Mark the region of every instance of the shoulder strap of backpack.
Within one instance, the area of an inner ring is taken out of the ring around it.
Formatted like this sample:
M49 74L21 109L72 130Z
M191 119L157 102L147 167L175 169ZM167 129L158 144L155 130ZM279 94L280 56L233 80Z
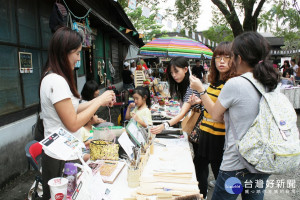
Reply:
M225 120L226 124L229 124L231 128L233 136L234 136L235 144L235 149L238 155L239 159L241 162L246 168L250 173L263 173L257 170L243 158L238 149L239 139L238 139L235 127L230 117L229 112L229 111L225 113Z
M266 90L263 85L259 82L253 77L253 73L249 72L246 73L240 76L248 80L263 96L266 92Z

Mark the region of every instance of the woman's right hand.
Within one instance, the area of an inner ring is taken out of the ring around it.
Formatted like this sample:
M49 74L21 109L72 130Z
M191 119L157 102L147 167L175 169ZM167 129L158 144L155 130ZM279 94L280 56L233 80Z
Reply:
M193 94L189 97L188 102L188 103L192 104L190 105L201 104L202 100L201 102L201 99L194 94Z
M160 124L160 125L154 127L150 129L150 132L153 134L157 134L161 133L164 129L164 127L165 129L164 124Z
M196 77L192 75L191 75L189 79L190 81L190 88L199 92L203 92L205 89L203 86L202 82L201 81L201 80Z
M100 99L99 100L102 104L104 106L109 106L113 105L114 102L113 102L116 97L115 98L115 94L114 91L110 90L106 91L101 95L98 97L96 97Z
M128 107L131 108L135 107L135 103L130 103Z

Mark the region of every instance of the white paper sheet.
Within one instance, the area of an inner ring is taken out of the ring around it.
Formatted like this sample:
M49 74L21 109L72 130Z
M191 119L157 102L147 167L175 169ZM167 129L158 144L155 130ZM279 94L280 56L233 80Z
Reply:
M131 142L131 141L129 137L126 132L123 132L121 136L119 137L118 141L119 143L122 147L128 156L129 158L133 158L133 152L132 147L136 146Z

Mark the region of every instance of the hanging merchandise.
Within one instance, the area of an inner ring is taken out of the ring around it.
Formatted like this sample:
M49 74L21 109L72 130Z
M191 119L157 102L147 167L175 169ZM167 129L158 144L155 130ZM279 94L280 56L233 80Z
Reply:
M192 39L195 39L195 32L192 32Z
M133 10L137 9L136 8L136 0L128 0L128 8L129 8Z
M75 31L77 26L78 33L82 36L83 40L82 46L85 47L91 47L93 38L95 38L92 35L93 32L92 29L89 27L88 22L89 24L88 20L84 20L86 21L83 21L83 23L78 22L74 22L73 25L73 29L74 27Z
M99 61L101 60L99 60L97 66L98 72L97 72L100 79L100 84L103 84L105 80L105 78L103 74L105 66L105 64L104 60Z
M89 25L89 21L87 16L85 19L85 24L87 28L87 29L91 31L91 29Z
M158 13L157 14L156 19L156 23L161 24L162 24L162 15Z
M111 77L114 78L115 76L115 70L110 60L109 62L109 68Z
M63 5L59 3L55 3L52 10L49 21L49 26L50 28L52 33L54 33L56 31L58 27L62 26L66 26L67 24L68 16L68 12L64 6L65 5Z
M133 31L132 37L133 36L134 36L138 34L137 32Z
M170 20L167 21L168 27L168 28L172 29L172 21Z
M139 38L144 38L145 35L143 34L139 34Z
M73 29L71 30L74 30L78 32L79 30L78 29L78 25L75 21L73 24Z
M185 36L189 37L187 36L189 36L189 32L186 28L185 31Z
M181 27L181 25L179 24L177 24L176 32L180 33Z
M147 18L149 18L150 14L150 8L149 8L145 6L142 8L142 15L146 17Z
M125 32L128 33L132 31L133 30L128 29L127 28Z
M81 64L80 61L77 61L75 66L75 70L80 68Z
M124 30L125 30L125 28L121 26L119 28L120 33L121 32Z

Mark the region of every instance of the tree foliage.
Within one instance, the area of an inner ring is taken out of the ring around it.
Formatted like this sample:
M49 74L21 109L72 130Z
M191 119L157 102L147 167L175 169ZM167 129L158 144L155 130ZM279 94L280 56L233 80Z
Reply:
M211 40L211 41L215 41L215 42L219 43L223 41L233 41L234 37L233 36L232 30L225 25L217 25L210 27L208 30L204 31L203 32L204 37L205 37Z
M123 8L127 15L138 32L144 34L144 42L146 39L146 41L150 40L157 35L162 34L162 25L156 23L156 18L159 8L158 9L159 0L143 0L137 1L136 9L134 10L128 8L128 0L118 0L118 1ZM142 8L143 6L147 6L151 11L149 18L146 18L146 17L142 15Z
M175 13L174 15L177 21L182 23L183 27L191 32L195 30L197 26L197 22L200 14L200 0L176 0L175 3Z
M264 31L270 31L276 36L280 37L284 37L285 45L281 49L288 50L300 50L300 13L293 6L295 2L283 1L276 1L270 10L263 14L260 19L261 23L260 26L266 30ZM299 52L298 53L299 56Z
M232 29L231 31L230 26L227 22L225 18L219 10L214 6L212 6L212 25L208 30L204 31L203 32L204 37L205 37L212 41L219 43L223 41L233 41L234 37L233 36Z

